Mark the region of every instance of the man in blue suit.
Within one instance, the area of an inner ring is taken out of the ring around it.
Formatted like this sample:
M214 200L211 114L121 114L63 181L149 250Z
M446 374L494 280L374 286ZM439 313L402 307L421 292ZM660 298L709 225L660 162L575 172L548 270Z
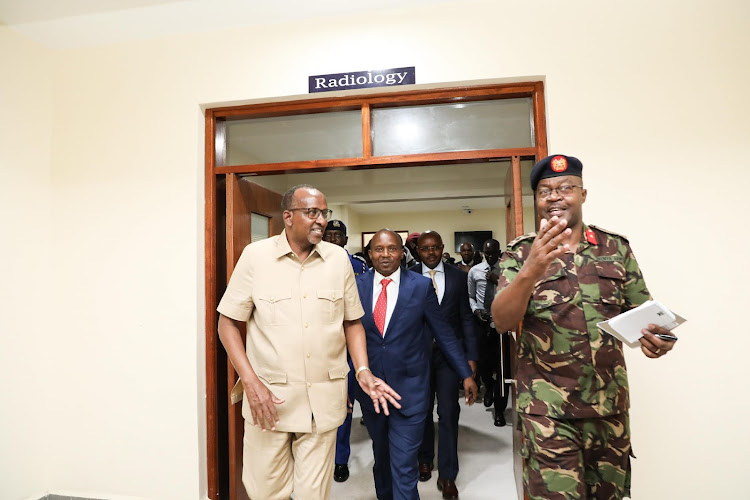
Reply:
M370 397L359 389L357 395L373 445L375 463L373 469L377 498L381 500L419 500L417 458L430 401L430 364L434 340L451 366L463 381L467 404L474 404L477 388L461 345L440 309L431 280L411 271L401 270L400 265L404 250L401 238L397 233L383 229L372 237L370 253L374 268L357 278L357 285L365 313L362 322L366 333L369 367L359 367L354 371L357 376L364 370L370 370L382 379L401 395L401 409L392 409L388 418L376 412Z
M431 355L430 400L427 417L425 423L423 440L418 453L419 465L419 481L430 480L434 462L435 451L434 440L433 401L437 395L438 433L438 474L437 486L445 500L454 500L458 498L458 491L455 481L459 470L458 455L458 437L460 408L458 402L459 390L459 375L449 364L445 355L434 341ZM456 267L444 264L442 258L444 247L440 234L434 231L425 231L419 237L417 247L421 262L409 269L431 279L437 295L440 308L451 327L450 333L460 342L474 374L477 366L478 352L474 321L470 306L468 293L467 274Z

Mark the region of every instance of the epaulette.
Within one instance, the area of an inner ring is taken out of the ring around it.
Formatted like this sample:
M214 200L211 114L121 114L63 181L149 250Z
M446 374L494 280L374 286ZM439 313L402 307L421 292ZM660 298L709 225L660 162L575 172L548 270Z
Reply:
M357 255L351 255L351 257L362 262L362 263L366 264L366 260L361 256Z
M508 242L507 248L511 248L528 239L532 239L532 240L536 237L536 233L534 232L532 233L528 233L520 236L516 238L509 243Z
M600 227L589 223L588 227L593 228L609 235L623 239L625 242L629 242L628 238L625 236Z

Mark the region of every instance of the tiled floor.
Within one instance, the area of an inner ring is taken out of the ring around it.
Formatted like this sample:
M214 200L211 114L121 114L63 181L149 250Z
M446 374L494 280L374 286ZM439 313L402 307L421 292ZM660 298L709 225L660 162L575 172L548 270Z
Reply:
M471 407L467 407L461 402L459 441L459 455L460 471L456 483L462 500L515 500L517 497L512 467L512 439L510 426L499 428L493 426L491 409L484 408L480 401ZM351 439L350 478L344 483L333 483L331 498L335 500L376 500L372 475L373 458L371 444L365 426L359 424L360 408L355 405ZM441 494L436 488L437 470L430 481L419 484L420 497L424 500L442 500ZM510 410L506 410L506 418L510 420Z

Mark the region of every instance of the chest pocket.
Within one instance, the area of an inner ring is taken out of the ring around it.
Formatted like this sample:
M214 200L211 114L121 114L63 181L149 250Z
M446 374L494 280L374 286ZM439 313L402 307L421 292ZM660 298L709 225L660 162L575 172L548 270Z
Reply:
M320 307L321 322L328 324L336 322L342 322L343 320L344 309L343 290L331 289L317 289L318 306Z
M539 311L558 305L566 303L571 300L571 287L564 268L560 265L555 272L536 283L529 305L530 312Z
M603 303L620 306L623 306L623 291L626 278L626 270L623 264L619 262L601 262L596 262L596 270L599 277L600 298Z
M292 294L290 289L278 290L261 294L260 293L255 302L256 311L254 313L258 322L270 325L285 325L290 323L292 318L291 303Z

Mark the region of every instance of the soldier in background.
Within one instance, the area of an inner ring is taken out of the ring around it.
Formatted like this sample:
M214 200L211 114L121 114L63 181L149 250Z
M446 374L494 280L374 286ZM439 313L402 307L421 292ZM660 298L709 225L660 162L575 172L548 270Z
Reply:
M353 390L356 383L354 370L350 356L346 356L351 369L348 375L348 389L347 414L344 422L338 429L336 438L335 461L333 478L337 482L345 482L349 477L348 461L350 454L350 440L354 397ZM327 224L322 240L344 248L348 242L347 227L341 220L331 220ZM351 255L347 251L355 277L367 272L367 266L363 258Z
M554 154L538 162L531 171L531 184L541 222L539 232L521 237L510 243L500 262L499 291L491 307L497 331L514 330L523 319L517 354L517 406L525 438L523 475L526 494L533 499L618 499L630 496L631 450L628 412L629 404L627 375L621 342L601 331L596 324L638 306L651 298L627 238L582 222L582 207L588 193L582 184L582 164L577 158ZM642 330L641 350L649 358L660 358L673 348L674 342L659 337L670 332L653 324Z

